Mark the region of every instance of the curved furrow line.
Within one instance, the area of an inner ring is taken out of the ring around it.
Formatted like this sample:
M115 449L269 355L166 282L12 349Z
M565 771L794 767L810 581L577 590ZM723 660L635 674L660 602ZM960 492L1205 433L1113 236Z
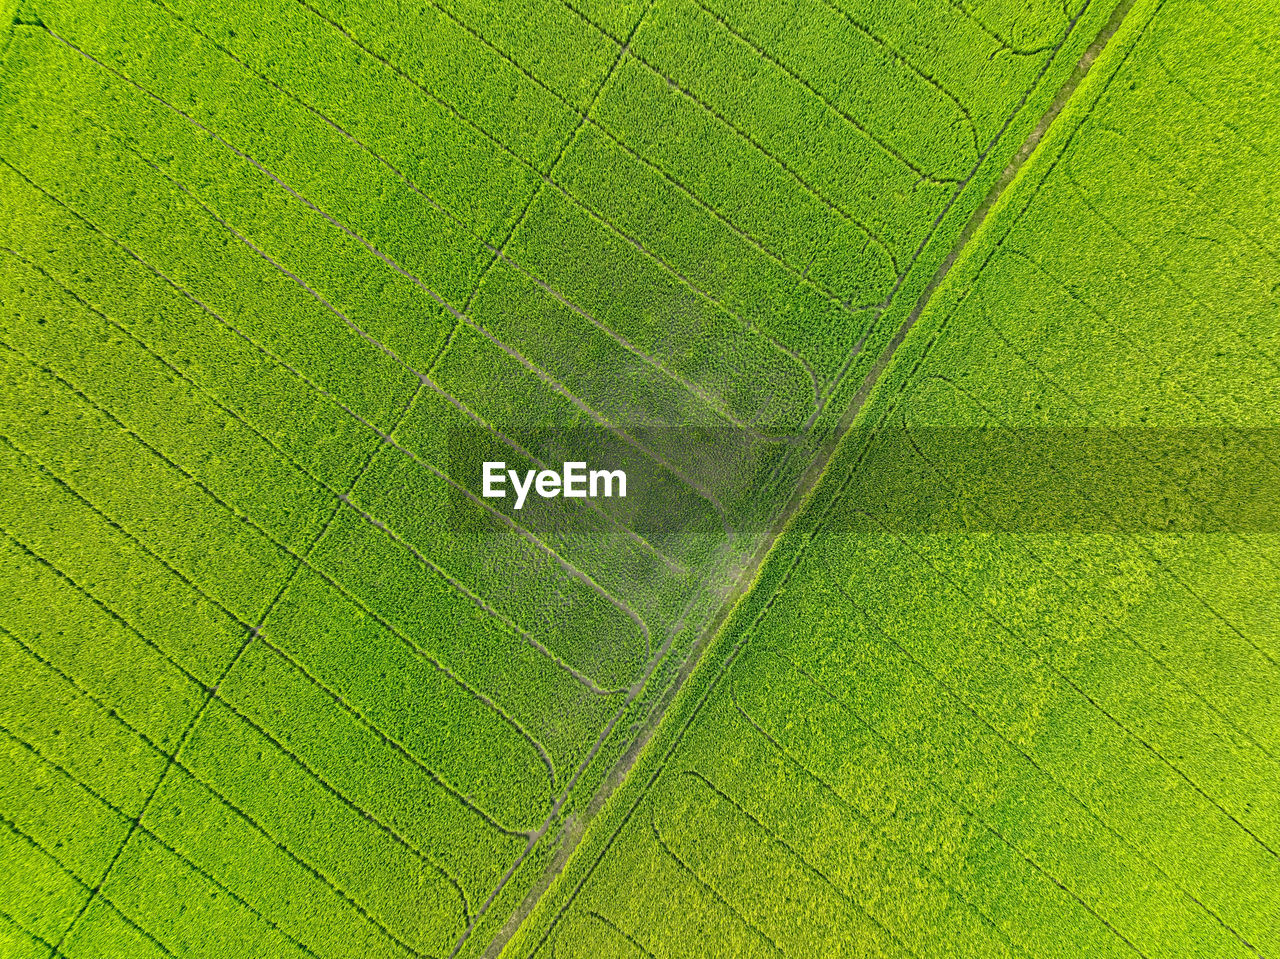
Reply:
M802 273L771 250L762 242L718 212L676 178L645 157L590 115L590 109L584 110L575 106L559 92L522 65L511 55L453 13L432 0L428 3L536 85L556 99L567 109L598 130L634 158L652 168L741 237L776 261L801 282L810 282ZM629 39L616 37L566 0L561 0L562 4L580 19L614 44L671 87L677 90L784 171L817 200L857 228L884 251L897 270L894 256L885 243L864 224L833 201L821 194L788 165L752 137L632 49ZM743 319L744 323L760 333L785 352L791 352L751 322ZM834 302L839 302L835 295L818 285L810 284ZM545 181L551 181L554 165L553 169L542 176Z
M423 460L414 453L391 439L394 430L384 435L387 443L465 495L536 547L547 553L572 577L580 580L603 599L635 622L640 632L648 639L649 627L627 603L609 593L584 571L565 559L552 547L509 515L499 510L436 466ZM371 343L418 377L421 386L429 386L441 393L446 392L424 374L419 372L387 347L367 334L303 280L278 263L209 208L183 185L173 180L130 148L146 163L189 195L225 228L272 266L300 286L320 304ZM545 649L525 630L506 617L487 607L471 592L435 563L422 559L428 566L513 631L530 641L536 648ZM349 506L350 502L322 481L316 480ZM555 662L564 670L570 669L557 658ZM404 411L414 404L416 393ZM385 526L374 523L381 530L388 532Z
M1153 54L1152 58L1161 69L1170 85L1181 92L1199 106L1238 141L1265 162L1273 162L1274 158L1251 142L1238 127L1225 119L1207 103L1195 93L1191 84L1179 77L1159 52Z
M1095 203L1085 188L1068 169L1064 168L1063 174L1070 185L1075 189L1090 213L1106 227L1109 232L1118 238L1187 298L1210 314L1216 312L1196 296L1163 265L1159 264L1130 237L1123 232ZM1082 306L1102 319L1106 319L1098 310L1090 306L1070 290L1062 280L1052 274L1038 262L1017 250L1010 250L1010 254L1018 257L1029 263ZM1244 345L1249 353L1261 359L1275 371L1280 374L1280 362L1267 350L1262 348L1234 326L1228 326L1229 332ZM1210 408L1187 388L1180 385L1183 391L1197 400L1203 406ZM1229 429L1234 425L1219 414ZM1132 340L1125 336L1126 341L1132 344ZM1118 328L1117 332L1124 336Z
M76 580L0 526L0 534L33 559L69 584L147 645L158 652L190 681L207 692L205 701L188 726L177 747L170 753L139 733L168 763L137 816L133 817L135 829L147 810L172 766L177 766L247 821L253 823L252 818L178 759L182 748L210 703L216 699L248 727L269 741L324 789L413 855L425 865L441 874L461 899L464 925L470 920L470 904L458 881L428 853L418 850L396 831L349 799L324 779L283 743L230 702L217 695L218 687L241 657L251 641L257 637L256 630L250 630L244 643L213 686L207 686L166 653L132 624ZM362 910L357 902L331 882L331 888ZM256 827L282 850L285 846L270 835L264 827ZM402 941L379 923L370 918L389 936L398 943ZM127 837L112 862L112 867L127 843ZM295 856L300 864L310 869L314 867ZM134 728L122 719L128 728Z
M1233 32L1265 57L1275 63L1280 65L1280 49L1269 48L1245 33L1237 22L1223 13L1215 3L1204 0L1194 0L1197 6L1210 13L1217 19L1228 26Z
M725 907L740 923L773 949L780 956L786 956L776 941L761 930L742 914L740 910L730 902L708 882L700 877L694 869L672 850L663 838L651 811L650 822L653 835L660 848L686 873L692 878L698 887L710 893L713 899Z
M512 451L545 469L552 468L550 463L526 448L515 438L509 436L494 423L487 420L464 402L441 388L433 381L425 384L476 424L492 434ZM587 499L586 506L601 517L616 531L621 533L664 566L672 575L685 576L692 572L689 566L663 553L628 526L620 522L609 514L592 499Z
M823 4L890 57L954 104L956 108L963 116L969 129L975 156L980 150L976 125L971 112L954 93L944 87L942 83L903 54L892 44L831 0L820 0ZM692 1L706 12L714 14L705 4L705 0Z
M392 437L352 409L330 391L316 383L281 357L248 335L137 253L120 239L111 235L64 201L33 181L1 155L0 162L31 187L66 211L92 231L120 249L128 256L223 327L248 344L257 352L268 359L272 365L284 370L351 418L376 434L382 442L404 455L412 455L400 447ZM432 382L426 382L429 386L476 423L494 434L501 442L522 455L541 463L538 459L481 417L467 405ZM589 501L588 506L605 517L617 528L627 533L630 539L677 575L689 572L686 567L661 552L629 528L618 523L593 502Z
M721 125L781 169L807 193L856 228L888 258L896 274L900 275L895 254L885 240L859 219L819 191L789 164L694 93L669 76L630 46L614 36L567 0L561 0L562 4L587 24L618 46L626 48L625 53L670 87L678 92ZM663 167L642 154L593 118L587 117L588 122L629 155L656 172L710 215L746 242L776 262L799 283L810 287L829 301L845 309L856 309L832 291L808 277L807 270L798 269L754 235L736 224Z
M696 294L714 304L757 333L778 350L802 367L813 381L817 377L805 360L774 337L696 286L684 276L648 250L601 214L572 194L552 177L552 172L545 172L473 121L463 116L457 109L403 70L370 49L339 24L304 0L296 0L311 13L334 29L362 52L413 86L461 122L473 129L537 176L541 184L550 185L570 203L635 248L641 251ZM681 375L669 370L658 361L630 343L605 323L579 307L531 270L513 259L506 253L505 246L495 247L422 190L401 171L320 111L266 77L262 79L314 114L388 168L412 190L444 215L456 222L493 254L527 276L559 302L586 318L626 349L656 368L707 403L712 412L739 427L750 430L750 424L739 422L704 395L700 387L685 381ZM532 81L559 99L571 110L631 155L666 176L664 172L601 126L584 111L572 106L555 91L532 75L508 55L476 33L479 39ZM431 293L460 322L472 323L466 314L467 304L459 311ZM776 254L766 250L759 240L734 226L734 231L776 260ZM834 303L839 301L833 294L818 290ZM691 199L710 210L701 199L689 193ZM687 187L671 181L687 194ZM262 77L255 69L245 66L248 71ZM170 11L175 18L184 23L183 19ZM243 61L227 52L238 63ZM531 196L525 212L533 201ZM221 48L217 41L209 41ZM406 275L414 283L417 279Z
M1091 419L1098 420L1097 415L1068 392L1028 357L1016 349L1004 331L992 321L983 306L983 314L989 329L1034 372L1036 376L1053 387ZM1190 500L1206 508L1232 537L1245 544L1252 554L1274 568L1280 571L1280 563L1266 553L1255 548L1218 515L1212 504L1205 502L1193 494L1189 488L1172 476L1150 457L1143 454L1145 458L1163 474L1177 484L1187 495ZM1010 251L1011 255L1027 262L1054 282L1060 282L1029 258L1015 251ZM1184 392L1211 412L1217 413L1180 383L1170 378ZM1100 313L1076 298L1070 290L1065 291L1085 309L1101 317ZM1256 650L1280 669L1280 664L1264 650L1255 646ZM1238 434L1240 430L1217 414L1226 428ZM1264 454L1263 459L1279 470L1280 465ZM1120 435L1112 428L1104 424L1101 428L1115 435ZM1245 444L1256 450L1246 439Z
M481 597L471 591L427 558L386 524L378 520L353 503L346 497L341 497L342 501L356 512L367 522L381 530L424 565L435 570L456 588L467 595L478 606L501 620L498 612ZM527 642L579 682L593 694L599 696L608 696L625 692L627 687L608 689L601 688L590 678L560 658L530 634L519 630Z
M985 34L997 43L1008 52L1018 56L1027 56L1040 54L1053 49L1053 43L1031 48L1015 46L1011 41L1002 36L970 9L966 0L946 0L950 5ZM1066 4L1070 0L1063 0L1064 15L1070 19L1069 13L1066 9Z
M998 338L1033 371L1035 375L1053 388L1089 418L1099 422L1102 429L1112 432L1096 415L1016 348L1002 332L992 324L991 328ZM1202 606L1224 625L1278 668L1280 664L1264 650L1257 648L1253 641L1246 636L1237 624L1233 623L1153 554L1153 558L1171 577L1196 598ZM1227 533L1242 545L1249 554L1280 571L1280 564L1265 553L1259 550L1239 533L1224 525ZM1212 506L1193 494L1186 486L1181 487L1192 502L1203 506L1219 520ZM1149 460L1157 469L1159 464Z

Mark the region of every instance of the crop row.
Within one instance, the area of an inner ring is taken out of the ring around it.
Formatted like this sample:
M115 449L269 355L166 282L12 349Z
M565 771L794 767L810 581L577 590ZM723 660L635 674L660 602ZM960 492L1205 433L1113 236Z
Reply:
M75 435L69 415L78 410L77 430L85 436L69 449L49 445L43 433L36 433L16 422L5 426L15 445L37 457L52 472L65 478L86 498L92 500L143 543L153 543L170 565L183 570L192 582L206 584L211 596L238 616L242 623L255 622L265 601L282 587L289 560L259 529L246 524L206 487L189 485L170 464L101 413L93 414L68 391L50 383L40 391L30 377L47 383L49 377L41 375L9 351L14 363L10 373L46 410L44 430L58 420L60 437L67 441ZM326 551L353 532L346 527L354 513L348 509L331 525L309 567L334 570L330 584L337 590L345 577L339 558L326 562ZM461 596L432 576L435 588L419 590L418 610L425 611L440 603L456 606ZM116 463L128 463L139 488L116 482L103 482L104 473L95 465L103 455ZM184 551L174 551L172 538L163 533L184 506L190 516L184 522L189 532ZM246 573L245 590L252 590L257 600L228 593L228 573L238 568ZM522 658L538 671L542 658L516 636L509 641L528 654L513 658L516 663ZM470 662L462 645L449 659L479 673L483 689L484 663ZM560 684L577 685L566 677L557 683L553 666L551 676L542 676L543 694ZM428 628L415 630L423 642L434 644L442 640ZM219 537L219 547L212 550L201 543L200 531ZM239 542L244 555L239 565L225 566L234 559L233 544ZM487 618L481 610L463 601L464 606L473 610L479 627ZM274 580L263 574L274 562L279 571ZM362 529L377 534L368 524L356 519Z
M17 423L5 427L15 443L41 457L49 470L69 479L83 496L96 500L103 512L126 525L141 543L154 542L172 566L186 570L190 581L209 583L210 594L229 610L243 609L239 617L242 623L255 621L257 610L281 585L286 567L279 553L264 552L268 545L229 513L210 510L210 493L170 479L171 474L116 425L100 417L101 427L91 430L90 421L81 420L82 441L71 451L47 446L42 435L21 429ZM88 411L54 388L41 394L27 392L27 396L37 396L46 411L45 429L56 419L63 425L62 437L67 441L74 435L66 422L67 413L77 409ZM240 601L229 590L226 564L233 555L237 540L246 554L241 567L247 575L244 588L256 592L256 601L247 597ZM112 457L112 462L130 464L131 474L140 486L136 489L127 484L101 482L96 466L98 456ZM184 521L189 535L183 550L175 550L172 539L163 533L184 507L190 516ZM203 545L199 533L212 536L216 529L220 545L214 550ZM273 561L281 564L279 576L274 580L263 575ZM13 367L14 376L26 376L32 368ZM162 489L167 493L163 498L155 494Z
M759 190L742 190L737 192L742 196L753 196L760 192Z
M430 724L423 724L420 709L416 707L405 710L396 717L400 724L412 730L416 736L434 738L437 752L449 736L442 734L431 737ZM394 702L388 702L386 693L376 681L365 697L366 702L380 703L380 707L392 715L397 715L394 709ZM500 675L504 685L512 678L511 662L495 663L494 673ZM318 646L319 651L337 652L346 647L345 643L328 647ZM509 789L498 793L504 801L509 801L516 796ZM422 689L421 679L414 686L406 687L406 691L413 688ZM459 633L459 638L464 644L467 642L465 633ZM439 696L431 697L428 701L439 702ZM534 714L541 718L544 714L535 709ZM529 695L529 690L519 690L524 695ZM69 523L70 528L74 528L79 524ZM92 447L94 443L90 442L82 445ZM543 702L535 695L539 705ZM33 515L40 515L39 510ZM479 643L486 643L483 638ZM449 758L463 758L450 756Z
M350 128L352 124L352 120L345 117L344 116L343 120ZM749 191L741 191L742 195L747 196L754 195ZM795 268L797 270L801 269L798 264ZM310 96L310 91L308 91L308 96Z
M224 802L229 786L240 809L257 810L256 819L270 826L271 808L259 805L282 788L298 799L313 791L316 807L291 827L286 821L270 831L279 841L326 809L325 815L341 814L325 796L336 798L359 814L355 822L370 833L364 843L375 850L396 836L399 847L381 851L393 862L410 850L430 848L432 856L451 860L476 895L483 895L501 870L500 857L474 856L478 848L507 849L507 857L523 844L523 837L505 838L485 829L460 803L354 723L334 716L328 700L275 651L254 645L219 687L218 709L236 717L216 747L199 744L210 732L207 716L183 752L183 768L218 784ZM104 602L19 541L10 539L6 581L29 602L42 601L63 611L62 622L69 635L80 638L97 633L90 656L77 642L39 636L39 618L11 620L11 640L43 665L12 670L4 699L8 728L68 767L116 806L136 815L177 739L179 722L186 727L203 690L179 664L149 662L146 654L163 653L152 640L139 647L142 634ZM271 752L268 739L279 755L271 787L256 801L237 789L259 788L255 778L243 779L248 765L227 755L256 744L259 763ZM97 709L74 691L95 687ZM466 701L453 705L454 722L466 720ZM449 706L447 695L432 697L436 706ZM62 679L35 681L52 670ZM360 764L361 753L379 760ZM305 846L305 839L296 839L290 848ZM122 726L142 737L139 743ZM348 835L354 825L336 831ZM431 734L429 725L417 734Z
M212 788L218 802L234 801L236 815L276 843L286 843L298 865L340 876L347 874L340 846L328 851L313 844L327 835L350 836L353 830L369 832L360 845L392 866L403 856L385 848L378 854L380 836L372 827L388 828L344 798L360 816L342 828L335 822L313 833L314 826L340 812L315 787L319 783L335 797L334 786L310 770L313 780L299 779L294 767L306 769L305 763L293 750L315 758L348 794L372 803L381 816L411 833L428 829L422 839L430 845L433 855L453 858L466 873L481 869L471 888L480 896L496 879L501 859L475 854L500 837L476 832L475 820L459 821L457 805L408 768L397 769L384 758L371 763L360 763L360 752L378 748L377 742L364 744L329 714L308 722L308 711L326 706L271 654L253 651L221 686L217 710L226 710L218 743L201 742L211 733L207 717L186 750L180 768L217 785ZM138 792L130 802L119 789L146 789L149 780L137 763L152 761L151 783L159 769L153 764L168 755L153 739L138 731L150 748L133 763L121 763L121 757L139 754L117 723L129 724L115 709L110 710L95 697L96 711L71 689L72 679L29 646L26 651L61 677L61 682L36 681L45 671L29 662L5 675L12 679L4 695L6 728L42 748L42 754L75 769L95 783L98 794L118 794L113 805L136 814L144 799ZM132 691L119 688L131 674L120 667L127 663L146 664L136 648L123 650L120 663L101 656L115 647L107 638L132 627L122 619L92 645L99 655L87 663L65 655L76 643L54 649L34 633L31 641L43 646L46 652L81 670L93 684L119 703L124 716L133 715L151 724L145 709L156 697L142 695L146 678ZM90 626L99 610L81 600L89 619L75 622L77 603L68 580L62 579L61 595L48 597L48 606L63 610L63 625L80 640L93 631ZM265 784L248 769L263 771L262 762L272 754L261 730L274 726L277 746L283 751ZM381 894L382 885L368 867L361 867L351 883L362 899ZM41 587L11 568L5 577L30 603L41 600ZM234 829L206 827L192 820L193 809L176 824L196 829L195 837L225 836ZM470 837L465 840L443 828L451 816ZM182 711L166 706L153 711L162 717L181 721ZM279 808L274 800L282 789L295 799L291 806ZM523 845L523 836L495 843L493 851L500 854L501 842ZM252 763L248 754L236 758L237 750L256 750L257 762ZM237 852L247 845L231 836L227 840ZM315 892L299 895L300 902L317 901ZM242 869L246 860L237 855L228 862ZM11 811L24 804L8 800L5 808ZM282 696L288 700L285 711L276 707ZM102 666L108 669L108 682L100 680ZM54 582L52 570L42 574L46 582ZM105 750L109 760L98 757L96 750ZM148 677L163 675L152 666ZM251 718L256 715L266 726L258 726ZM227 726L233 710L238 720ZM277 725L284 716L289 716L286 726ZM287 757L295 765L280 765ZM384 789L377 788L385 773Z

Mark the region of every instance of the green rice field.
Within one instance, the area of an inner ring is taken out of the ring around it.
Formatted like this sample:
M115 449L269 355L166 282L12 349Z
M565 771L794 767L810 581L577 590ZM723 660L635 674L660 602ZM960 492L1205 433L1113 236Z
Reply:
M1280 182L1280 13L1238 0L518 0L227 0L0 0L0 805L0 957L436 957L1280 957ZM546 470L572 458L626 470L626 498L497 500L481 495L481 462Z

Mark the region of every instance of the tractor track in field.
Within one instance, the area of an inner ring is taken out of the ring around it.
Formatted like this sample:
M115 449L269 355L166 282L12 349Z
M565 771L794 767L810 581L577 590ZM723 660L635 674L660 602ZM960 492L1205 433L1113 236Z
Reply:
M752 587L770 551L818 483L842 439L852 425L896 353L963 252L985 222L994 206L1033 154L1046 133L1119 28L1137 0L1120 0L1050 102L1049 106L972 214L908 314L867 372L836 427L802 475L797 487L749 562L726 591L715 615L693 644L675 678L656 703L642 729L608 775L583 816L585 821L599 812L612 792L626 781L636 761L657 730L668 707L727 622L731 612ZM562 871L586 831L586 821L565 823L563 844L545 873L483 952L486 959L496 958L558 874ZM986 152L934 225L935 229L981 166ZM584 877L551 923L553 929L588 877ZM1078 21L1088 9L1087 3L1072 20L1060 44L1065 44ZM869 338L865 336L855 346L843 374ZM989 153L1003 134L1003 128L988 148ZM1007 120L1004 129L1014 121L1016 110ZM1041 72L1042 77L1052 63L1051 57ZM927 238L916 253L922 255ZM1024 97L1024 103L1034 90L1034 85ZM593 753L602 745L606 732Z

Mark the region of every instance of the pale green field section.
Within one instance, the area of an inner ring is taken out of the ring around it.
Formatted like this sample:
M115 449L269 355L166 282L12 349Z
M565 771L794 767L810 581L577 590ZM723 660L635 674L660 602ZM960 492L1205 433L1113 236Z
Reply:
M655 738L504 955L531 957L859 956L914 957L1251 957L1280 955L1280 530L1222 514L1216 495L1245 483L1273 493L1280 484L1273 431L1280 415L1280 209L1280 17L1243 2L1168 0L1138 3L934 296L818 485L672 708ZM1036 454L1051 435L1105 437L1126 448L1131 480L1158 476L1167 495L1147 517L1115 515L1138 500L1105 495L1080 472L1075 516L1044 515L1040 492L1059 482ZM980 432L1001 439L1027 485L1003 491L1020 508L992 511L979 491L991 466L944 444ZM1171 448L1189 436L1213 439L1191 459ZM917 484L886 491L890 475Z

